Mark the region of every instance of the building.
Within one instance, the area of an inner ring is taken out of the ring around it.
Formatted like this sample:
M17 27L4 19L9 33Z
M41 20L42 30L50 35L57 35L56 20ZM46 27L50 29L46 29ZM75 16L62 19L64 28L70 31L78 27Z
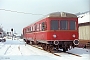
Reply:
M79 26L79 39L82 40L90 40L90 22L86 22L84 23L80 23Z
M80 44L84 45L88 42L90 42L90 12L88 12L84 14L77 16L79 17L78 19L79 21L78 20L79 26L79 38Z

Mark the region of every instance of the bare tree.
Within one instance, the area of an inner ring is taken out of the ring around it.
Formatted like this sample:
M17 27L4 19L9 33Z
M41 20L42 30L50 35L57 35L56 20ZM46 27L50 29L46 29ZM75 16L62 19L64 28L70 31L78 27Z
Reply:
M2 35L2 37L6 36L6 33L0 25L0 32Z

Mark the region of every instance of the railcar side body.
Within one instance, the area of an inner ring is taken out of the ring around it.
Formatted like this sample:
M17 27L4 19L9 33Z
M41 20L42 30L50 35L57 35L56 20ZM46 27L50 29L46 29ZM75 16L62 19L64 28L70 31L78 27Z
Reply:
M62 12L63 13L57 12L56 13L52 13L50 14L46 17L38 21L33 24L28 26L23 29L23 34L24 38L27 43L33 42L37 44L40 44L38 43L45 45L43 44L47 45L51 45L55 47L58 47L58 49L61 48L65 51L67 51L70 46L74 46L73 47L79 44L78 37L78 19L76 15L68 13Z

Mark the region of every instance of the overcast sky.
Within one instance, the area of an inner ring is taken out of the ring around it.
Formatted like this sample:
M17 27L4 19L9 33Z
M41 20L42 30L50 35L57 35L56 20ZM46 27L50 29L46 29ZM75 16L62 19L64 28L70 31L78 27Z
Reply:
M75 13L89 11L89 7L90 7L89 5L90 1L88 0L0 0L0 25L2 25L4 30L6 31L10 31L11 28L14 28L14 31L20 34L21 32L22 34L22 29L26 26L43 17L43 15L47 15L48 14L54 12L61 12L65 11L63 12ZM5 10L17 11L17 12L14 12L6 11ZM33 14L42 14L42 15L31 15ZM25 13L32 13L32 14L23 14ZM16 13L18 12L24 12L24 13ZM4 10L1 9L6 9Z

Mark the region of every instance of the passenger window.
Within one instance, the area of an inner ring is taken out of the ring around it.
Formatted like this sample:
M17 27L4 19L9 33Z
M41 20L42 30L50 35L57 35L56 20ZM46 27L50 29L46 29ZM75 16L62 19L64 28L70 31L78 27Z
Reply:
M31 26L30 28L30 33L31 31Z
M29 27L28 30L27 32L29 32Z
M37 31L37 25L35 25L35 31Z
M46 26L45 22L42 22L42 31L46 30Z
M68 28L68 21L67 20L63 20L61 21L60 22L60 30L67 30Z
M26 29L24 29L24 33L26 33Z

